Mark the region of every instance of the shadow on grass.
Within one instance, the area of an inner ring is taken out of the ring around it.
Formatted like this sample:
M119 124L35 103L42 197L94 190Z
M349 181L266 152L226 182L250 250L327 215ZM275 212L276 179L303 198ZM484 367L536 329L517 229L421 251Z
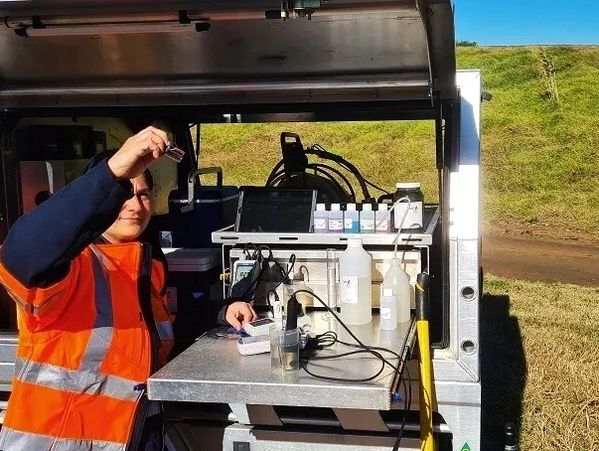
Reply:
M486 294L482 299L480 322L482 399L482 449L490 451L503 451L504 439L504 427L507 422L512 422L520 429L523 404L523 393L526 381L526 363L522 341L522 337L517 318L510 316L509 310L510 304L509 296Z

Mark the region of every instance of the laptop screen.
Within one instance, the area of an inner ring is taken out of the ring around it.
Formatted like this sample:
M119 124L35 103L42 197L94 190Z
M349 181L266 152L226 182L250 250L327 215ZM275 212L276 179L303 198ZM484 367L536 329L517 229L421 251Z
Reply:
M262 187L241 187L236 221L235 232L268 232L307 233L312 231L312 219L315 208L317 194L315 190Z

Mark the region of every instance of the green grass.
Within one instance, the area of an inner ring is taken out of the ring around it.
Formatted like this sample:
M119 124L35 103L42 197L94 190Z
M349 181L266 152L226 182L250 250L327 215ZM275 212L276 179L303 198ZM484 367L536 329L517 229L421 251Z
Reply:
M426 150L434 148L434 124L430 122L371 122L365 123L346 122L342 123L315 123L235 124L202 126L202 166L217 165L223 166L226 182L234 184L264 184L272 168L281 158L279 136L282 131L293 131L300 135L305 146L318 143L328 150L341 155L357 166L366 178L389 190L395 190L395 183L399 180L410 181L414 180L421 181L429 199L437 199L437 184L435 171L430 169L435 165L434 152ZM371 193L378 196L377 190ZM395 160L397 164L388 164Z
M482 69L485 88L493 94L493 101L484 105L482 121L483 151L483 195L486 221L498 223L511 220L526 224L538 224L561 229L568 228L592 233L599 227L599 215L594 208L599 199L597 152L599 145L599 47L552 47L528 48L460 48L458 54L459 67L478 67ZM553 75L559 102L550 99L547 80L551 77L543 65L543 60L550 60L555 70Z
M497 48L459 47L457 55L459 68L478 68L482 70L485 89L493 94L493 101L484 104L482 116L483 210L485 222L497 225L517 223L527 227L568 230L599 236L599 162L599 47L521 47ZM202 126L203 165L221 165L224 169L226 182L234 184L262 184L280 156L278 141L281 130L299 132L305 145L318 142L328 149L349 158L367 177L388 189L393 189L396 181L421 180L427 198L434 201L437 197L434 152L433 127L429 122L373 122L365 123L261 124Z
M520 281L488 276L485 280L485 294L481 306L481 362L483 389L483 437L487 439L484 449L497 450L505 421L521 422L521 434L520 449L532 451L559 450L599 450L599 340L599 308L599 289L562 284Z

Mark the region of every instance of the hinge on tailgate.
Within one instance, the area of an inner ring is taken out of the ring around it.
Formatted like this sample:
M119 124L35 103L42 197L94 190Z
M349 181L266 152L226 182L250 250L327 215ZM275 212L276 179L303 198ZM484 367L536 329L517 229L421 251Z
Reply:
M302 18L307 17L309 21L313 13L321 7L321 0L283 0L281 4L280 16L279 17L283 19L296 18ZM272 14L267 14L267 18L275 18L276 14L270 13Z

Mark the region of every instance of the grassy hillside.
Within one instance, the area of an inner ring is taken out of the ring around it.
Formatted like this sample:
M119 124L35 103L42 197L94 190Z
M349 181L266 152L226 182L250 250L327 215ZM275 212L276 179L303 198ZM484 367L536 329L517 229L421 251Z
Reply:
M499 226L516 223L525 227L552 231L557 227L559 234L588 233L599 237L599 187L596 182L599 178L599 47L538 47L474 48L458 48L458 64L460 68L481 68L486 90L493 94L492 102L484 104L482 123L483 131L483 197L485 222ZM368 123L267 124L203 126L203 165L217 164L224 167L226 183L261 185L280 156L278 136L283 129L300 133L305 144L320 143L328 149L345 156L360 168L367 177L391 190L397 180L422 180L426 197L431 201L437 198L434 159L433 125L427 122L374 122Z
M484 105L483 113L483 151L485 220L497 223L512 220L527 224L554 227L566 233L570 229L595 233L599 228L599 211L595 208L599 203L599 161L597 157L599 149L599 47L546 47L542 48L460 48L458 54L459 67L481 67L486 89L494 95L493 101Z

